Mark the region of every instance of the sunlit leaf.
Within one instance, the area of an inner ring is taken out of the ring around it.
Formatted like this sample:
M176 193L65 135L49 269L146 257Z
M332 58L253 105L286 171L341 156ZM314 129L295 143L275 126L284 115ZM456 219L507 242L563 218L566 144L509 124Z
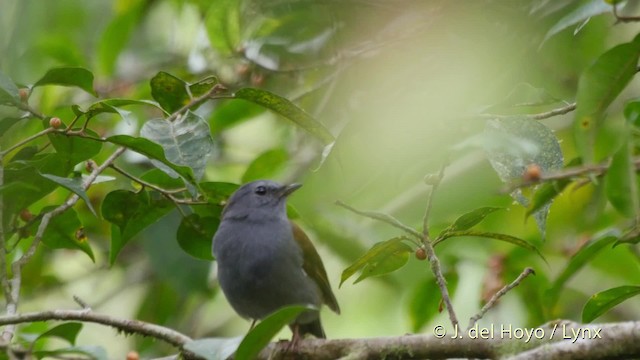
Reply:
M150 158L151 159L156 160L167 166L189 182L194 184L197 182L193 174L193 170L188 167L175 164L168 160L165 156L164 149L159 145L145 138L138 138L126 135L115 135L106 139L106 141L126 147Z
M273 337L285 326L293 322L303 311L318 311L314 307L298 305L294 305L281 308L265 318L244 337L237 350L234 357L235 360L253 360L263 348L266 347Z
M220 223L219 219L212 217L201 217L197 214L192 214L183 218L177 231L177 241L181 248L190 255L197 258L205 260L213 260L212 251L212 239Z
M204 174L208 157L214 148L214 144L208 124L201 117L188 110L184 115L172 122L161 119L146 121L140 131L141 136L150 140L162 146L167 160L174 164L187 166L192 169L196 179L200 179ZM171 174L172 171L165 167L162 161L155 161L154 165Z
M97 215L83 187L83 179L80 177L69 178L65 177L61 177L49 174L39 174L42 176L50 180L71 191L76 194L82 198L91 212L97 217Z
M471 228L482 221L485 217L494 212L498 210L502 210L502 208L496 207L482 207L469 212L461 216L452 224L444 230L442 231L441 235L446 232L453 231L460 231L467 230Z
M193 340L185 344L184 349L207 360L222 360L227 359L232 355L233 355L243 339L243 337L236 337L232 338L208 338Z
M631 42L615 46L603 54L588 68L580 76L576 98L577 107L573 125L574 135L577 149L584 162L588 164L601 160L596 158L595 144L599 129L605 118L605 112L609 106L625 87L637 72L637 66L640 53L640 35Z
M257 157L250 163L242 177L242 182L246 183L254 180L270 178L274 176L280 170L284 167L289 158L287 151L282 148L276 148L264 152Z
M581 269L604 248L613 244L618 238L614 236L604 236L590 242L590 243L583 247L574 255L572 257L553 283L552 287L547 291L546 298L547 296L549 306L553 306L557 301L560 293L564 287L565 283L577 272Z
M134 236L147 227L160 219L173 209L173 204L165 198L161 196L152 196L146 191L140 191L136 193L124 190L115 190L106 195L102 203L101 213L104 219L117 226L117 230L115 234L112 227L112 238L110 256L110 263L113 264L119 252Z
M369 250L346 269L342 272L340 286L350 277L361 270L361 276L353 283L357 283L368 277L386 274L394 271L405 265L408 260L409 256L413 249L403 241L407 239L403 237L397 237L386 241L377 243Z
M235 98L247 100L253 102L271 110L296 124L308 132L320 139L326 145L332 143L335 139L331 133L320 123L311 116L285 98L264 90L252 88L244 88L237 91L234 95Z
M94 76L89 70L79 67L60 67L51 69L33 85L34 88L40 86L49 85L72 86L77 87L97 97L97 94L93 87Z
M612 288L595 294L589 298L582 311L582 323L589 323L605 313L613 307L630 298L640 294L640 286L619 286L621 287Z

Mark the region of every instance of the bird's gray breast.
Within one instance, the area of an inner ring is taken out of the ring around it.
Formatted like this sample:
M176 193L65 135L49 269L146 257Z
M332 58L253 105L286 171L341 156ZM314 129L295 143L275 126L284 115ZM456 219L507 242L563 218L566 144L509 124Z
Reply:
M239 220L223 220L214 238L213 251L218 263L218 276L221 287L230 303L238 313L245 317L256 319L262 318L281 307L292 304L305 304L320 305L320 297L318 287L302 270L303 258L302 251L293 238L291 225L286 218L283 222L279 220L258 222L258 223Z

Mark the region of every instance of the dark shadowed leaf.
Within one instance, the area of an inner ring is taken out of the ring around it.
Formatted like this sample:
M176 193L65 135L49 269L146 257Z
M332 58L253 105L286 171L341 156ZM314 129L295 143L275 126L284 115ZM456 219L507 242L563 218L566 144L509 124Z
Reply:
M142 180L160 187L166 190L174 190L184 188L185 184L183 180L179 177L175 178L170 176L165 172L159 169L155 168L146 172L142 175L140 177Z
M546 262L544 257L535 246L524 240L510 235L496 233L467 230L465 231L451 231L442 233L434 240L433 245L434 247L444 241L454 237L479 237L492 239L510 243L534 252L542 258Z
M150 140L162 146L167 160L174 164L187 166L192 169L196 179L200 179L204 174L207 160L214 147L214 143L207 122L191 111L187 111L184 115L172 122L161 119L150 120L145 123L140 131L141 136ZM171 174L171 171L160 162L156 161L154 165Z
M77 213L73 209L69 209L57 216L52 217L42 237L42 242L47 246L53 249L76 249L80 250L89 256L93 262L95 260L94 255L84 232L83 226L78 217ZM32 226L32 230L34 235L40 223L39 221ZM53 210L56 207L53 206L42 209L43 213Z
M605 112L611 103L627 85L637 71L638 60L640 53L640 35L631 42L615 46L603 54L588 68L580 76L576 98L577 106L573 126L576 147L585 164L601 160L595 158L595 144L599 129L605 118Z
M264 319L245 336L238 348L234 357L235 360L253 360L261 350L266 347L273 337L284 327L296 319L298 315L307 310L318 310L310 306L294 305L281 308Z
M462 215L452 224L444 230L442 231L441 235L446 232L455 231L460 231L467 230L471 228L482 221L485 217L494 212L498 210L502 210L502 208L496 207L482 207Z
M386 274L394 271L405 265L412 250L410 246L404 243L405 237L397 237L386 241L377 243L369 250L346 269L342 272L340 286L349 278L357 272L362 270L361 274L354 283L357 283L368 277Z
M93 87L94 76L89 70L79 67L60 67L51 69L40 79L34 84L34 88L40 86L49 85L72 86L77 87L95 96L98 96Z
M589 261L597 255L603 249L615 243L617 237L608 235L601 237L592 241L588 244L580 249L576 254L572 256L568 263L553 283L552 287L547 291L546 296L550 307L554 306L558 299L560 293L564 287L565 283Z
M197 214L192 214L183 218L177 231L177 241L181 248L190 255L200 259L209 260L213 260L212 251L212 239L219 225L220 220L213 217L201 217Z
M77 337L82 328L82 323L74 322L69 322L54 327L39 335L34 342L40 339L51 337L55 337L60 338L66 340L69 344L74 345Z
M237 91L234 95L235 98L247 100L260 105L271 110L296 124L305 130L318 138L326 145L333 143L335 139L331 133L320 123L307 113L285 98L264 90L252 88L244 88Z
M628 141L624 141L623 146L614 154L609 168L605 175L605 189L607 197L615 209L628 218L636 218L639 209L638 200L638 186L636 178L636 173L633 155L633 148Z
M0 105L16 105L20 103L19 89L11 79L6 75L0 71Z
M640 286L619 286L621 287L612 288L595 294L589 298L582 311L582 323L589 323L605 313L613 307L630 298L640 294Z
M66 178L68 177L61 177L49 174L41 174L40 175L54 182L71 191L79 196L84 200L87 206L96 217L97 215L83 187L83 181L82 177Z
M236 337L232 338L207 338L194 340L189 342L184 345L184 349L193 353L207 360L223 360L227 359L232 355L233 355L243 339L243 337Z
M257 157L250 163L242 177L242 182L245 183L255 180L262 179L271 178L281 170L289 159L287 151L282 148L276 148L264 152Z
M135 235L164 216L173 209L173 205L170 201L154 192L150 194L146 191L140 191L136 193L124 190L116 190L108 193L102 204L101 212L103 217L108 221L117 226L117 232L113 232L114 228L112 226L112 239L110 255L110 263L113 264L119 252L131 239Z
M115 135L106 139L106 141L119 145L124 146L130 149L162 163L177 173L187 181L193 184L197 182L193 174L192 169L186 166L182 166L172 163L166 158L162 146L144 138L138 138L126 135Z

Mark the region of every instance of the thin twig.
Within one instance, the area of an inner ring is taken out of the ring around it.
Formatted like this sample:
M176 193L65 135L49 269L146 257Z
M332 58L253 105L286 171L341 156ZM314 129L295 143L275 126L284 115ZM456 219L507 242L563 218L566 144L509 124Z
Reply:
M19 109L20 109L29 113L33 116L42 120L46 120L47 117L39 112L29 105L25 103L21 103L17 105Z
M6 150L2 152L0 152L0 157L4 158L7 154L16 149L31 141L40 137L56 131L57 130L51 127L49 127L33 135L26 138L10 147Z
M497 118L506 118L516 116L522 117L526 119L537 120L541 120L549 118L560 115L563 115L573 111L576 109L577 104L578 103L574 102L560 108L555 109L545 112L535 114L517 115L488 114L480 114L479 116L482 118L492 119Z
M33 312L16 315L0 316L0 325L14 325L22 323L28 323L53 320L64 321L73 320L85 322L97 323L115 328L126 333L134 333L155 338L177 347L181 347L192 339L185 335L172 329L154 324L136 320L115 318L104 314L95 313L85 310L54 310L39 312Z
M184 112L212 98L216 94L221 91L227 90L225 86L221 84L216 84L206 93L198 97L193 99L188 103L181 108L170 115L166 120L170 122L174 121Z
M487 302L477 314L470 318L468 329L470 329L485 315L487 311L494 307L498 300L508 292L512 289L520 284L524 279L530 275L535 275L535 272L532 268L528 267L523 270L523 271L513 282L505 286L493 295L491 299Z
M423 218L423 237L429 241L429 228L428 224L433 202L433 198L436 191L444 176L444 172L447 165L445 162L441 167L437 175L433 178L429 179L429 185L431 185L431 188L427 198L427 203L425 207L425 212Z
M368 211L364 211L358 210L352 207L341 201L336 201L335 204L342 207L347 209L357 214L377 220L384 222L402 230L414 236L419 240L423 239L422 238L422 234L414 229L404 224L398 220L391 216L386 214Z

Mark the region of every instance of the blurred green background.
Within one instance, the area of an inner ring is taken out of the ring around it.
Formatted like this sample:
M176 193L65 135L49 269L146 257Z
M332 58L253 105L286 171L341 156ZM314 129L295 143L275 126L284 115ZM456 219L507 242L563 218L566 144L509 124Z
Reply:
M83 66L96 74L95 86L100 98L151 99L149 80L161 70L193 82L213 74L231 90L247 86L263 88L290 99L322 123L338 138L326 159L321 158L322 144L291 122L246 101L215 101L197 110L208 121L216 146L204 176L207 180L240 183L249 163L265 152L275 150L285 161L275 161L268 173L274 180L303 182L304 186L290 201L324 259L334 290L343 310L341 316L323 310L323 321L329 338L399 335L409 332L430 332L435 324L449 325L446 312L438 313L439 293L431 292L433 279L427 263L411 258L405 267L391 274L354 284L349 280L338 289L341 272L375 243L399 235L398 230L351 213L333 203L339 199L357 208L385 212L416 228L421 226L428 190L422 179L448 161L444 181L435 195L431 221L434 235L462 214L482 206L501 206L507 210L491 214L478 228L513 235L537 245L548 260L547 265L532 253L508 244L477 238L451 239L436 249L453 292L454 305L463 324L480 309L492 279L508 284L528 265L538 273L502 299L481 322L534 326L556 318L579 319L583 304L593 293L615 286L635 283L640 273L635 249L620 245L595 258L567 284L556 306L545 307L544 293L574 252L597 233L625 227L628 221L607 204L600 187L591 184L566 190L552 205L544 241L533 219L525 219L525 209L511 199L486 157L482 137L487 119L476 115L496 109L505 113L538 113L573 103L580 73L608 48L631 40L640 29L634 24L617 24L604 1L449 1L159 0L0 0L0 69L18 84L32 84L53 66ZM250 326L230 309L216 285L213 263L192 258L179 248L174 236L181 217L175 210L128 243L113 266L108 267L109 225L79 204L77 208L98 259L95 264L78 252L40 248L36 258L26 268L20 312L73 307L72 295L77 295L99 312L163 324L195 338L242 335ZM150 340L119 335L108 328L87 324L77 343L103 345L114 360L134 349L146 357L172 352L171 348ZM70 104L91 104L96 98L68 87L41 87L32 92L30 102L42 112L69 121L72 117ZM137 134L141 124L159 114L133 107L130 123L112 114L101 115L92 124L100 135ZM559 138L565 162L577 156L571 134L572 113L541 121ZM637 95L638 83L635 79L610 109L610 147L622 130L622 102ZM538 96L552 100L530 106L502 106L522 83L528 88L545 90ZM41 121L29 120L7 129L0 140L3 148L43 128ZM599 320L606 321L633 319L640 309L640 301L633 298ZM589 5L595 16L572 22L556 33L550 31L578 8ZM138 174L152 166L145 158L127 152L121 165ZM58 190L33 206L32 211L63 201L68 192ZM88 192L96 208L113 185L99 185ZM117 187L133 188L127 180L119 178Z

